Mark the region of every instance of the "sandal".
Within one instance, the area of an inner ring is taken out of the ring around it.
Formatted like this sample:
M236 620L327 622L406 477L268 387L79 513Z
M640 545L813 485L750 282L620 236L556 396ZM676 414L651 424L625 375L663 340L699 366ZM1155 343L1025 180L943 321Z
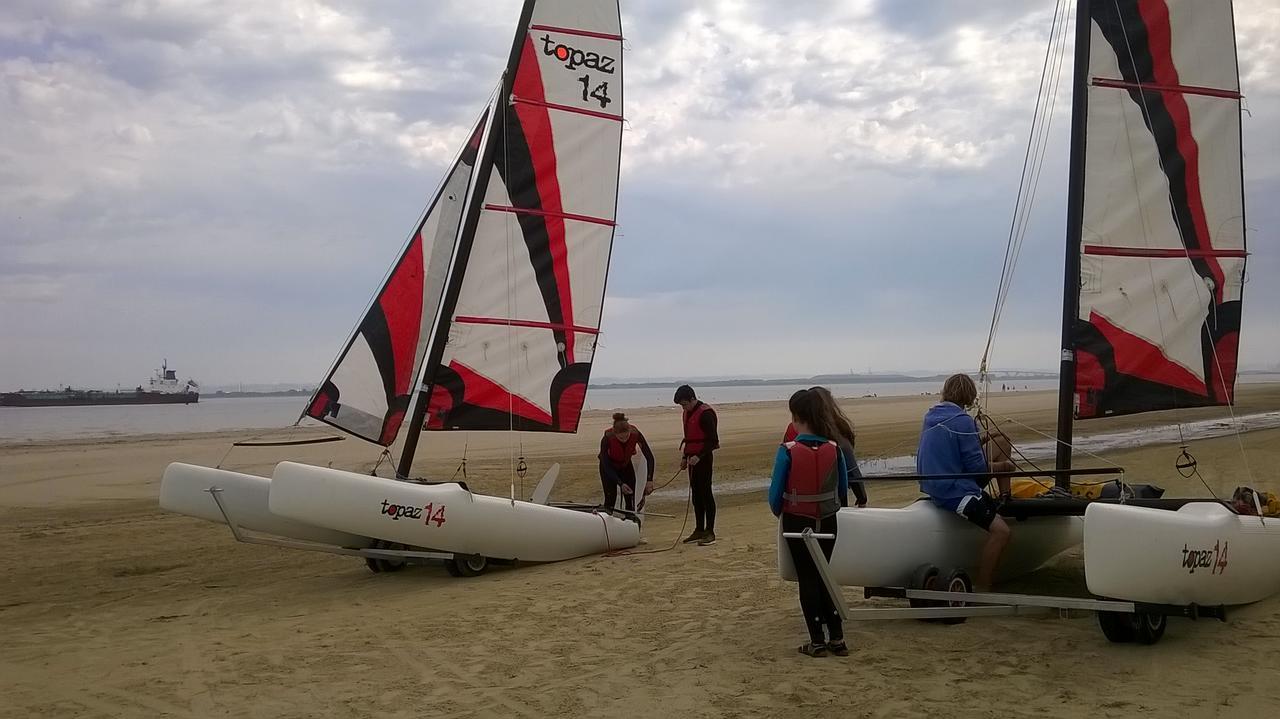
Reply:
M815 644L811 642L808 642L798 647L798 652L811 657L823 657L827 656L827 647L823 644Z
M850 656L848 646L844 640L838 640L827 643L828 650L834 655L840 657Z

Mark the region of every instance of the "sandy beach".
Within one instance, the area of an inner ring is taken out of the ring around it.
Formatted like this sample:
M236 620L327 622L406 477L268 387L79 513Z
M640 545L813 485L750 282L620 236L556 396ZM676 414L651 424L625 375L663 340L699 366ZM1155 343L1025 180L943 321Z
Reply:
M228 448L256 431L0 445L0 717L306 717L665 716L678 717L831 716L1245 717L1270 715L1280 701L1280 679L1274 656L1280 632L1280 600L1239 610L1229 622L1172 620L1165 640L1155 647L1107 644L1092 617L980 619L952 628L907 621L852 625L853 656L813 660L794 653L803 635L794 585L778 580L774 563L774 524L759 492L721 497L716 546L668 548L681 529L684 499L663 500L654 509L678 517L647 522L645 552L494 570L476 579L455 579L434 566L375 576L353 559L234 543L225 527L161 512L155 502L162 469L172 460L265 474L283 458L368 471L378 459L377 449L356 441L288 448ZM564 465L556 499L595 501L599 491L593 455L608 412L585 415L579 435L523 435L515 448L501 435L430 434L416 471L440 480L453 476L465 454L468 482L480 492L528 494L551 461ZM783 402L719 406L723 450L717 456L717 481L765 477L787 414ZM1280 429L1193 442L1204 481L1219 494L1241 484L1279 491ZM921 414L933 397L853 399L843 402L859 429L858 452L863 459L912 453ZM1174 470L1177 446L1162 445L1109 451L1104 458L1127 467L1129 481L1159 483L1171 496L1205 494L1200 480L1183 480ZM990 406L1016 440L1036 438L1024 425L1052 431L1053 393L1031 392L995 396ZM673 476L679 431L677 407L630 412L655 447L659 483ZM1006 588L1015 591L1081 593L1083 582L1078 551ZM1280 409L1280 385L1242 386L1237 415ZM1159 413L1083 423L1079 431L1093 433L1171 422L1174 414ZM917 495L914 486L876 485L871 490L872 504L897 507ZM528 458L530 474L521 481L509 471L513 455ZM845 595L853 606L891 606L850 589ZM1227 415L1223 408L1179 412L1182 421ZM267 438L323 434L308 429L268 433Z

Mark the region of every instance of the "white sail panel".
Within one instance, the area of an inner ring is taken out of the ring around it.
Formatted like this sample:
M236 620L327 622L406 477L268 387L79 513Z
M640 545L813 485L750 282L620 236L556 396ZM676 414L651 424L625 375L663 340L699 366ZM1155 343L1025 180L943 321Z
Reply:
M1079 316L1073 331L1077 370L1077 414L1078 418L1230 402L1234 386L1245 250L1238 83L1230 3L1221 0L1118 0L1093 4L1089 81Z
M595 0L538 0L529 27L523 31L508 99L492 130L493 170L481 201L481 213L463 266L455 269L461 278L441 362L427 370L431 396L426 427L438 429L506 429L575 432L595 350L614 229L621 140L622 64L618 3Z

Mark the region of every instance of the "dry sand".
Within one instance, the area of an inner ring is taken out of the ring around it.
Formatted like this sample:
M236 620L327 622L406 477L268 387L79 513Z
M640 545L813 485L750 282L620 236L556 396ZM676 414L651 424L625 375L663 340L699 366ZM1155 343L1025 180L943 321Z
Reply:
M793 586L776 578L772 519L759 493L721 498L717 546L495 570L476 579L453 579L436 567L373 576L357 560L233 543L225 527L159 512L155 500L160 472L169 460L216 464L245 432L0 446L0 716L352 717L483 716L834 716L1241 717L1273 715L1279 700L1280 601L1238 611L1229 624L1173 620L1165 640L1154 647L1109 645L1091 619L987 618L951 628L906 621L851 626L852 657L811 660L794 653L803 633ZM787 413L782 402L719 407L724 448L716 458L720 481L765 476ZM594 448L609 413L593 413L578 436L525 436L522 450L531 466L526 495L551 460L565 464L556 498L595 500ZM1234 436L1193 443L1205 480L1218 492L1245 483L1280 491L1273 469L1280 461L1280 429L1244 435L1251 480ZM452 475L466 447L468 480L479 490L506 494L512 482L504 436L433 434L418 470L437 478ZM858 427L861 457L909 454L928 397L845 402ZM377 454L350 441L309 447L237 449L224 459L225 468L264 473L283 458L369 470ZM1128 466L1130 481L1154 481L1174 495L1204 493L1198 482L1174 474L1175 446L1111 452L1106 458ZM659 453L659 482L672 475L679 422L674 407L632 413ZM1068 555L1010 590L1079 593L1082 587L1079 555ZM993 409L1030 426L1052 427L1050 393L1016 393L995 398ZM1240 413L1280 408L1280 387L1243 387ZM646 526L650 550L664 549L677 535L681 522L654 518ZM913 487L873 486L872 503L896 507L915 495ZM1091 422L1083 430L1097 432L1169 420L1167 414ZM654 508L684 517L684 504L669 501ZM1197 410L1183 419L1222 415L1221 410ZM849 589L851 605L884 606L863 600Z

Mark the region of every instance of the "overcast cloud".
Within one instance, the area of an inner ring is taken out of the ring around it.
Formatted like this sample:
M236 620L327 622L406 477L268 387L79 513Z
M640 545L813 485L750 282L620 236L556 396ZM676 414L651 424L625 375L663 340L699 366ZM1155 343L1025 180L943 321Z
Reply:
M318 381L347 336L498 77L519 9L516 0L321 2L314 0L5 0L0 18L0 388L136 383L162 358L205 383ZM627 79L623 185L597 377L730 375L973 367L981 354L1053 8L1049 0L963 3L946 0L636 0L623 3ZM1245 366L1280 364L1280 247L1280 9L1273 0L1239 0L1236 9L1246 114L1244 127L1251 259L1242 351ZM1057 357L1067 106L1062 102L1026 249L994 360L998 366L1051 368Z

